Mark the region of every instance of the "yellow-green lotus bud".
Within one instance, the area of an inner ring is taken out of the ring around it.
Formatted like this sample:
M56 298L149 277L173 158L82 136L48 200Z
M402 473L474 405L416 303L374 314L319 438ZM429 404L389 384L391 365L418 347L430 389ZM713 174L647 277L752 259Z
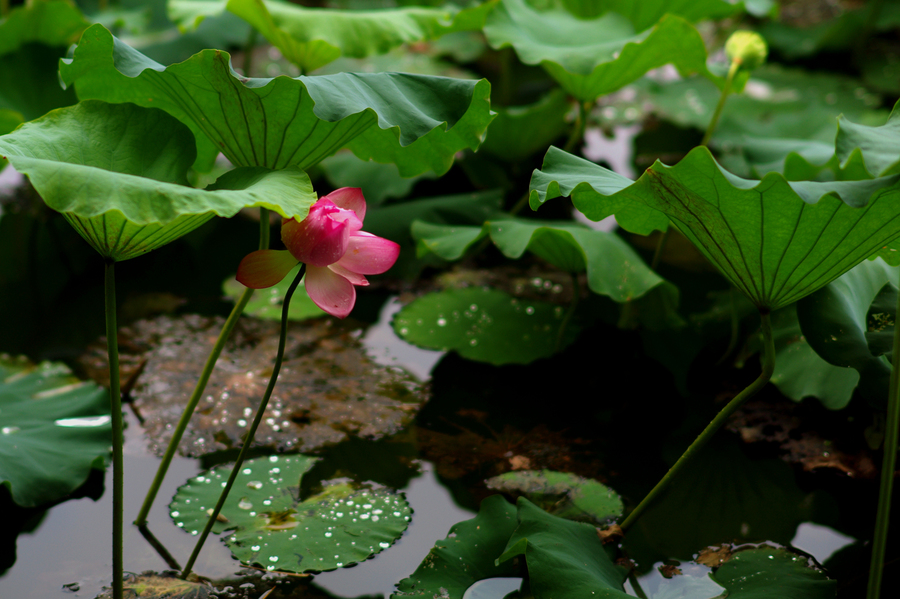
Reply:
M764 39L758 33L751 31L741 30L735 32L730 36L725 45L726 53L731 60L738 63L743 69L752 70L763 64L767 56L767 45Z

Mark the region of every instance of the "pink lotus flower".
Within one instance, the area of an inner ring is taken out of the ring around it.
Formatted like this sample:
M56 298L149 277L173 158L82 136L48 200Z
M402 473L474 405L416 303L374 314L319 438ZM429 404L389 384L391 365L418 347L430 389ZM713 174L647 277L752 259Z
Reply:
M295 219L284 219L282 223L282 240L287 250L258 250L246 256L238 267L237 280L248 287L256 289L270 287L278 283L300 262L307 264L305 284L308 295L316 305L329 314L341 318L346 317L353 308L356 298L355 285L369 285L364 275L380 274L388 270L396 262L399 252L399 245L389 240L361 231L366 209L365 199L359 188L341 188L319 199L310 209L308 216L299 222Z

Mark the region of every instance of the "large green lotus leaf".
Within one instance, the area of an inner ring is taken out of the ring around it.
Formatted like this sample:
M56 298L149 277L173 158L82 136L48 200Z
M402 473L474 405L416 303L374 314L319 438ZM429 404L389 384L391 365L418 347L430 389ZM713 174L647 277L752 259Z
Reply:
M450 530L446 538L437 542L415 572L397 584L397 592L391 595L391 599L400 599L406 597L442 597L446 599L463 599L467 589L476 582L490 578L519 576L519 566L514 560L495 565L495 560L504 550L517 525L515 508L499 495L492 495L483 500L475 518L455 524Z
M900 103L898 101L884 126L872 127L851 122L843 114L838 121L838 131L835 143L835 151L838 157L844 162L850 161L856 151L861 153L867 170L873 177L889 175L900 172Z
M783 548L763 545L738 550L711 575L713 580L726 588L728 599L830 599L836 596L837 581L829 579L825 573L815 565L809 557L795 553Z
M303 218L316 198L307 174L295 168L270 172L265 169L243 168L228 172L206 191L185 186L187 170L195 159L191 132L175 119L160 110L143 108L130 104L108 104L97 101L86 101L75 106L56 110L0 138L0 156L6 157L17 170L28 176L47 205L62 214L103 257L118 261L135 257L170 242L215 216L232 217L245 207L265 207L287 217Z
M107 30L96 24L84 33L72 59L60 62L60 75L67 84L74 83L80 98L97 98L112 102L129 102L164 109L190 127L198 141L199 167L208 166L219 150L238 166L261 166L278 169L293 165L305 170L346 145L361 159L396 163L402 176L412 176L426 171L447 172L457 151L479 147L480 138L492 117L489 100L490 84L485 80L475 81L391 73L361 74L343 73L329 76L263 79L246 79L233 72L228 53L207 49L182 62L165 68L113 37Z
M91 383L78 381L64 364L45 362L35 366L24 359L15 359L0 355L0 468L0 483L10 491L13 501L22 506L31 507L61 499L85 482L92 468L104 469L111 439L108 395L105 390Z
M655 230L665 231L668 226L668 218L664 213L641 202L628 191L633 182L625 177L585 159L575 156L556 147L550 147L545 157L541 170L534 170L530 184L529 204L536 211L544 202L557 197L571 197L576 208L592 221L599 221L614 214L619 225L631 232L647 236Z
M519 524L498 561L502 563L516 556L524 556L526 560L531 590L535 598L578 599L594 596L625 599L631 596L624 591L623 584L627 574L626 570L615 565L606 552L594 526L569 520L548 514L524 498L519 498L517 502Z
M867 316L873 301L887 283L896 284L900 269L889 266L881 260L863 262L839 278L798 302L797 315L805 339L821 358L838 367L855 369L860 374L859 389L869 400L879 403L886 401L891 368L891 363L881 354L873 354L867 339L869 327Z
M583 18L593 18L610 11L627 17L637 31L641 31L653 25L666 14L674 14L692 22L708 19L720 19L734 14L739 8L738 3L721 0L647 0L638 3L627 0L561 0L562 5L573 15Z
M0 56L13 51L28 43L38 43L55 47L64 47L76 41L83 30L91 25L73 4L64 0L36 0L25 5L13 8L7 17L0 22Z
M900 235L900 175L871 180L836 182L788 182L778 173L769 173L761 181L745 180L730 174L719 166L704 146L693 149L677 166L669 167L657 161L634 184L619 191L596 194L595 202L636 200L666 215L689 240L739 289L760 309L770 311L794 302L832 281ZM614 177L606 168L595 166L591 171L605 181ZM615 175L613 190L622 181Z
M620 497L615 491L597 481L569 473L546 470L537 471L524 470L507 472L484 481L487 487L502 492L526 497L549 513L559 517L601 525L621 516L624 508Z
M74 5L61 0L47 1L38 0L12 9L7 18L0 20L0 109L10 109L19 112L29 121L54 108L75 103L75 95L60 88L56 68L59 58L65 54L65 50L89 24Z
M497 0L492 0L465 10L449 3L441 8L420 6L368 11L308 8L281 1L241 0L214 1L204 0L169 0L168 11L171 19L182 26L195 27L206 17L220 13L226 9L244 19L264 35L271 44L279 49L286 58L308 73L342 56L361 57L383 53L403 44L433 39L451 32L482 29L487 12Z
M562 307L545 302L519 299L497 290L481 288L467 288L430 293L415 300L403 308L396 314L392 323L394 329L401 339L425 348L456 351L465 358L499 365L513 363L525 364L554 354L564 311ZM573 342L581 327L571 324L566 328L560 349Z
M393 544L408 526L412 511L402 495L384 488L355 488L347 482L326 486L320 493L300 500L300 484L303 476L318 459L302 455L274 455L245 462L213 528L214 533L228 532L223 539L236 558L247 564L274 571L299 573L325 571L352 565L368 559ZM215 505L233 466L229 464L215 467L190 480L178 490L169 507L171 517L176 525L193 534L198 534L208 520L207 510Z
M780 309L772 314L773 337L775 341L776 363L771 381L784 395L797 402L807 397L816 397L826 408L835 410L844 408L848 404L859 381L859 373L854 369L832 365L817 354L802 333L797 317L796 304Z
M546 148L554 141L565 135L570 126L564 118L571 108L566 94L557 88L532 105L497 109L498 116L490 125L486 138L479 151L485 152L506 162L517 163Z
M540 64L570 93L582 101L590 101L621 88L639 78L650 70L672 62L684 77L696 72L714 79L706 66L707 53L702 37L689 21L674 15L666 15L651 29L639 29L626 17L611 12L591 20L579 19L558 6L540 12L523 0L503 0L488 16L483 29L490 45L497 49L511 45L523 63L534 65Z

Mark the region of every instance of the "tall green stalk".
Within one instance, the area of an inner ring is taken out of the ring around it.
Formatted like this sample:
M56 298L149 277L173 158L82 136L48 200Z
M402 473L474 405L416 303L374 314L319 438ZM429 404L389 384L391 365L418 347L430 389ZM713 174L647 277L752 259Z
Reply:
M113 563L112 586L114 599L123 599L123 576L124 572L123 553L123 529L124 515L123 420L120 387L120 379L117 337L116 303L114 261L109 260L105 265L105 313L109 371L109 391L112 429L113 503Z
M181 574L181 578L185 579L191 572L194 564L219 514L236 479L262 419L268 402L274 389L282 363L285 346L290 301L306 270L306 265L302 263L298 272L287 291L283 303L280 337L272 374L251 426L246 436L240 452L227 481L204 529L200 535L193 551Z
M659 482L641 502L629 515L621 525L623 530L627 530L640 516L665 490L671 482L696 454L700 452L733 413L767 384L774 372L775 356L770 314L761 312L761 324L763 341L762 372L753 382L730 401L707 426L687 449Z
M894 327L893 346L894 365L892 369L889 390L888 407L879 495L867 593L867 599L880 599L880 595L887 541L893 481L898 443L898 430L900 426L900 370L896 359L900 354L900 323L895 323ZM900 315L900 294L898 294L897 314Z
M740 63L736 60L732 60L721 94L713 115L701 141L700 145L707 146L710 139L717 126L719 120L727 98L730 94L734 79L740 67Z
M252 295L255 290L247 288L243 293L229 315L206 362L193 391L176 427L140 510L134 524L140 527L146 526L149 513L179 444L195 409L202 397L216 363L225 345ZM261 208L260 215L260 236L259 249L267 249L270 242L269 211Z

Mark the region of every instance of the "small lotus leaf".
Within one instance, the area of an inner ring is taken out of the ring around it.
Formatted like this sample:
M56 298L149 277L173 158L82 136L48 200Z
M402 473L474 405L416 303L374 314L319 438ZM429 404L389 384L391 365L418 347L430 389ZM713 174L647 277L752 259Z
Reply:
M536 471L522 470L508 472L485 481L488 488L507 493L524 496L544 509L550 514L564 518L598 524L605 524L610 520L621 516L624 508L620 497L615 491L597 481L569 473L546 470Z
M195 157L192 137L187 128L162 111L129 104L108 104L97 101L86 101L75 106L56 110L0 138L0 156L6 157L17 170L28 176L48 206L62 213L78 232L105 258L120 261L138 256L174 240L216 216L231 217L243 208L255 206L269 208L287 217L304 217L316 197L306 174L295 168L272 172L261 169L245 168L228 172L206 191L186 186L186 174Z
M627 17L611 12L594 19L579 19L557 5L541 12L523 0L503 0L488 16L484 28L488 42L496 49L512 45L522 62L533 65L540 64L570 93L582 101L590 101L621 88L653 69L672 62L683 76L697 72L714 79L706 66L707 53L702 37L688 20L672 14L664 15L652 29L646 28L655 23L638 22L639 29ZM629 12L634 16L644 13L635 9Z
M517 524L515 508L499 495L491 495L483 501L475 518L453 525L445 539L438 541L414 573L397 584L397 592L391 595L391 599L400 599L406 597L462 599L470 586L478 581L498 577L515 577L520 572L515 560L496 565L495 560L503 551Z
M816 397L826 408L835 410L844 408L848 404L859 381L859 374L855 369L832 365L818 355L802 333L796 313L796 305L791 305L772 313L773 336L775 341L776 363L771 382L786 396L798 402L807 397Z
M552 355L556 352L564 310L561 306L535 300L521 300L501 291L483 288L466 288L430 293L415 300L396 313L392 325L399 337L418 346L431 349L454 350L464 357L497 365L513 363L525 364ZM564 348L576 338L580 328L571 322L565 330L560 348Z
M761 310L770 311L794 302L832 281L900 235L900 175L862 181L828 182L789 182L777 173L770 173L760 181L745 180L730 174L719 166L705 147L697 147L675 167L666 166L657 161L631 186L622 188L622 178L599 166L589 170L601 181L614 181L606 189L588 194L588 203L605 204L610 198L615 209L624 202L637 202L668 217L721 272ZM537 186L532 178L532 198L537 187L547 189L553 185L553 178L544 176ZM590 214L607 212L611 209L600 209Z
M711 575L714 581L726 588L728 599L795 599L801 597L805 599L829 599L836 596L837 582L829 578L809 557L792 552L784 548L762 545L736 551Z
M108 393L93 383L79 382L64 364L45 362L35 366L24 359L15 359L0 355L0 413L3 417L0 432L0 484L8 488L15 503L29 507L60 500L85 482L91 470L104 468L111 441Z
M130 102L163 109L190 127L198 144L198 166L207 170L220 150L233 164L278 169L293 165L306 170L346 145L361 159L396 163L402 176L412 176L430 170L444 174L450 167L456 153L465 148L477 148L492 117L489 99L490 85L486 80L476 81L393 73L341 74L314 77L253 79L238 76L232 69L230 55L219 50L205 50L180 63L165 68L112 36L104 27L95 24L84 33L72 59L60 62L60 75L65 83L74 84L80 99L97 98L112 102Z
M214 527L215 532L227 531L224 539L235 557L244 563L273 571L300 573L333 570L366 560L393 544L408 526L412 512L403 495L383 488L355 488L346 482L326 486L322 492L301 500L300 485L302 477L318 459L302 455L272 456L245 461ZM223 465L204 472L179 488L168 509L175 524L194 534L204 526L208 518L207 510L214 506L231 471L231 465Z
M884 126L877 127L871 127L851 122L843 115L839 119L837 136L835 141L836 153L844 163L851 160L855 152L861 152L867 170L874 177L889 175L900 172L900 102L898 101Z
M256 291L244 309L243 314L266 320L281 320L284 297L300 267L299 263L277 284L269 288ZM326 315L309 297L305 290L305 286L301 285L295 291L289 307L288 319L298 321ZM247 289L232 276L223 282L223 291L227 297L236 303Z
M872 304L886 284L896 285L900 269L889 266L880 260L863 262L839 278L798 302L797 314L801 329L806 340L819 356L834 366L854 369L860 374L859 388L867 398L882 405L887 397L891 365L882 352L874 353L867 338L869 329L868 315Z
M535 597L552 597L560 599L573 599L594 596L623 599L630 597L624 590L623 586L627 573L625 569L615 565L606 552L594 526L569 520L548 514L524 498L519 498L517 502L519 524L498 561L502 563L516 556L524 556L527 565L531 591Z
M196 27L205 17L221 13L226 9L247 21L289 60L308 73L342 56L361 57L384 53L400 45L432 39L457 31L480 30L484 23L485 15L497 0L492 0L464 9L451 4L440 7L419 6L367 11L309 8L275 0L264 2L257 0L229 0L225 2L210 2L206 0L171 0L168 4L169 17L183 27Z

